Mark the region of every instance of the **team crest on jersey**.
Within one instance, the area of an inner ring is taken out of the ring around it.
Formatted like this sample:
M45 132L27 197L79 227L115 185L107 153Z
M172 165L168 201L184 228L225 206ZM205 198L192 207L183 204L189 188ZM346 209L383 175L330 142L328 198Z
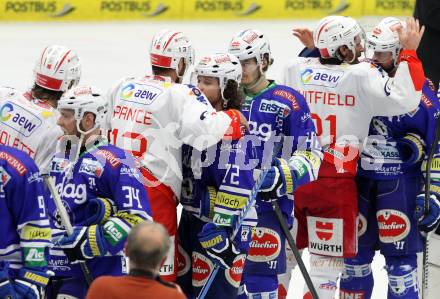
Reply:
M246 256L242 254L235 257L232 267L229 269L224 270L225 272L225 276L227 280L233 287L238 288L240 284L243 272L244 264L245 264Z
M324 218L308 216L307 221L309 240L309 252L317 254L323 254L331 256L342 256L343 250L343 219Z
M189 256L185 250L179 244L178 246L177 259L177 263L178 271L177 275L180 276L187 274L191 266L191 261Z
M1 178L3 186L5 186L9 181L11 177L8 173L4 168L0 166L0 170Z
M363 214L359 213L358 218L358 235L359 237L363 235L366 232L368 223L366 218Z
M7 101L0 106L0 121L5 125L16 131L21 135L28 137L31 135L41 126L42 122L37 115L17 104Z
M83 173L87 174L91 176L101 177L102 174L104 169L100 162L92 159L91 159L86 158L82 160L79 170L79 173Z
M409 233L411 225L408 217L402 212L397 210L391 209L385 209L377 211L376 216L378 224L379 234L379 238L381 242L386 243L392 243L404 239Z
M268 228L262 227L257 227L252 237L250 244L248 255L248 260L256 262L264 262L272 260L278 257L281 249L281 243L279 234L274 230Z
M198 287L202 287L208 279L209 275L213 269L213 264L209 258L197 252L193 252L192 255L192 282L193 286Z

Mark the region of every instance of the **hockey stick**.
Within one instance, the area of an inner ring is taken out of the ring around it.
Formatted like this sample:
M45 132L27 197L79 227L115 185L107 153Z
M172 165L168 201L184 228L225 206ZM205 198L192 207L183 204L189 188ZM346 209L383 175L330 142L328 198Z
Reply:
M57 209L60 216L61 222L69 236L73 233L73 228L66 210L59 195L52 178L49 174L43 174L44 180L49 189ZM86 282L89 287L92 282L93 277L85 261L80 261L79 264L83 273Z
M430 205L429 201L430 199L430 193L431 171L431 164L440 139L440 117L436 121L435 133L434 139L427 159L426 170L425 185L425 189L424 212L425 216L428 214ZM425 299L427 295L428 285L428 281L429 269L428 265L429 247L429 238L428 234L422 234L424 240L423 261L422 284L422 299Z
M255 202L257 195L270 167L266 167L264 164L262 168L260 175L256 181L253 187L249 196L246 204L241 210L237 220L233 227L233 230L230 239L232 241L240 229L243 222L247 214L251 209ZM207 293L215 278L220 268L216 262L213 270L210 274L207 281L203 286L197 298L198 299L203 299L206 297ZM278 153L282 147L282 141L274 148L273 152L272 159L277 156Z
M290 247L295 257L297 263L307 286L312 295L313 299L319 299L319 297L308 272L302 259L298 249L294 240L289 230L288 226L277 201L277 200L272 201L272 206L277 217L280 225Z

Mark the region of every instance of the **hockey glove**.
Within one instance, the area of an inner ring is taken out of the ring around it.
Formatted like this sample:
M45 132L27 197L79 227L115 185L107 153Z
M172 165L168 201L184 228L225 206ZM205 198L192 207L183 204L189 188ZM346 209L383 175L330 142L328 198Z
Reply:
M0 261L0 298L7 298L16 299L17 297L14 288L9 279L8 268L8 263L4 262L5 261Z
M89 226L95 224L102 224L106 222L110 217L112 215L115 213L116 209L112 201L106 198L101 198L93 198L88 201L86 215L91 215L89 218L78 224L78 226Z
M424 155L425 143L419 135L413 133L409 133L405 136L397 140L397 145L396 145L402 159L402 168L404 169L409 167L415 164L423 159Z
M39 299L44 297L44 291L49 281L49 274L45 272L33 269L23 268L19 270L19 276L15 279L14 283L14 287L18 297L28 299Z
M107 253L107 244L103 236L102 230L100 226L96 225L93 225L88 227L74 227L74 232L69 236L64 236L56 242L55 246L62 248L62 249L71 263L82 261L96 257L103 256Z
M274 159L273 165L268 171L262 184L260 188L261 199L268 202L276 200L280 197L286 194L292 194L296 187L296 178L289 168L286 161L279 158Z
M228 269L232 266L235 258L240 252L236 248L234 244L229 240L229 234L225 228L219 227L212 223L208 223L203 226L202 231L198 234L198 238L202 246L206 251L213 261L223 268Z
M415 218L419 221L419 227L420 231L429 232L436 228L438 222L440 219L440 203L434 194L431 194L429 200L429 211L425 217L424 208L425 194L419 194L416 198Z

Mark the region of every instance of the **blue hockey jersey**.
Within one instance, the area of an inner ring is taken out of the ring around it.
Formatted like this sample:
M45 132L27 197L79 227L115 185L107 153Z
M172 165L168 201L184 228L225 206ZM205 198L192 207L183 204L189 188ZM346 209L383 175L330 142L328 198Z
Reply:
M8 261L12 274L21 267L34 268L41 270L46 269L51 237L51 232L47 212L45 206L45 191L42 179L35 163L28 155L21 151L8 146L0 145L0 172L1 176L0 187L0 222L2 229L2 236L0 239L0 260Z
M322 159L322 150L317 139L315 128L308 106L303 96L292 88L271 82L268 87L257 94L247 94L242 110L249 123L250 129L250 134L256 136L258 144L254 144L257 158L259 162L258 168L261 164L266 165L268 159L272 160L272 153L274 149L274 143L282 142L282 151L277 155L287 160L290 168L295 174L297 187L308 183L317 179L318 173ZM286 215L290 215L293 208L293 202L290 200L281 200L280 205ZM269 203L262 203L257 206L257 211L272 211L272 205ZM286 196L293 197L292 193Z
M429 153L431 149L434 138L437 118L440 116L440 102L428 79L424 85L422 91L422 97L419 105L416 110L406 114L392 117L376 117L371 121L369 136L365 142L358 169L358 175L368 177L374 179L395 179L399 177L420 176L426 168L426 163L422 163L423 158L417 163L410 165L405 164L406 157L405 152L400 149L399 145L400 139L409 133L414 133L420 136L426 143L425 153ZM440 149L437 145L432 166L432 191L440 195L440 169L438 166L440 162Z
M88 226L93 224L89 220L93 218L88 207L89 200L95 198L106 198L112 205L114 210L110 216L102 225L105 240L109 249L105 257L99 257L86 261L94 277L105 274L110 275L119 275L126 273L125 260L122 250L127 236L132 227L143 221L152 219L149 201L138 170L131 155L121 149L107 143L101 142L88 149L79 156L78 161L74 164L69 158L68 152L60 152L52 158L50 175L54 177L57 189L68 213L73 226ZM50 268L59 276L67 276L80 277L82 273L78 265L70 264L61 249L54 247L51 251ZM52 199L48 204L54 238L60 237L65 232L58 218L58 214ZM75 152L74 148L69 152Z

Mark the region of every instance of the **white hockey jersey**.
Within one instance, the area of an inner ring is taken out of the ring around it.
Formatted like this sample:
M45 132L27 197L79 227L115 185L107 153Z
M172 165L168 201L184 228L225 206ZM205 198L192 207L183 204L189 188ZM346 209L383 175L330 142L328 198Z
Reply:
M111 129L110 139L113 144L133 153L152 174L158 180L171 188L176 196L180 198L182 178L182 156L181 147L183 143L188 144L196 148L200 151L217 143L225 133L231 124L231 118L226 112L216 112L201 91L194 86L171 83L169 78L154 76L155 77L128 78L121 81L115 88L110 91L110 100L112 109L110 125Z
M373 116L392 116L407 113L417 108L420 100L424 77L420 62L413 51L402 51L402 57L408 58L401 61L394 78L389 78L385 71L367 62L351 65L344 63L340 65L324 65L320 63L319 58L298 58L287 66L284 73L284 84L297 90L303 94L310 108L318 136L320 136L322 146L334 143L343 143L348 140L358 139L361 143L368 134L369 125Z
M59 113L49 105L32 98L29 93L23 93L15 89L6 87L0 87L0 143L14 147L27 153L30 157L34 159L37 165L42 172L49 168L51 159L55 153L58 138L63 135L63 131L57 124Z

